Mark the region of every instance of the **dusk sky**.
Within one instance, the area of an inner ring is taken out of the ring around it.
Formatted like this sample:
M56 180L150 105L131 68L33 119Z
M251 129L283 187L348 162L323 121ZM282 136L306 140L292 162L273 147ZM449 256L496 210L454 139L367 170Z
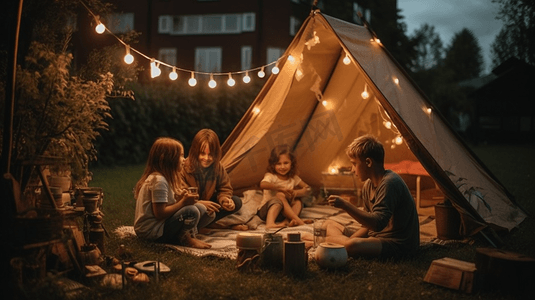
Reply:
M450 45L454 34L465 28L471 30L476 37L482 50L482 54L485 64L483 73L490 73L490 68L491 58L490 47L502 27L502 21L496 19L499 6L490 0L398 0L398 7L405 18L403 20L407 25L407 35L411 36L421 25L426 23L434 26L436 31L439 35L445 47Z

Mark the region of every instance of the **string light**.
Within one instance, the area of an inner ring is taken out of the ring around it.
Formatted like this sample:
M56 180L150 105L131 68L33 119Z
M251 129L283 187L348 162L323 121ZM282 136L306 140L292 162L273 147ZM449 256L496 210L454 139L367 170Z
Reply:
M100 21L99 16L95 16L95 17L97 24L95 28L95 31L99 34L103 34L106 29L106 28Z
M258 73L258 77L260 78L264 78L265 76L264 67L262 67L260 71Z
M82 2L82 4L87 11L93 16L96 25L95 29L97 33L101 34L107 31L112 36L125 46L126 52L124 59L125 63L132 64L134 60L134 58L131 52L135 52L140 56L150 61L151 64L150 73L152 79L161 75L160 65L167 67L173 70L169 73L169 77L172 81L178 79L178 71L191 73L191 77L188 81L188 84L193 87L198 83L195 74L210 75L211 81L208 86L216 86L217 84L213 78L216 76L230 76L226 83L230 86L234 86L236 82L232 76L245 73L242 79L244 83L248 83L252 80L248 72L254 72L258 71L258 77L263 79L266 75L265 68L275 65L271 70L271 74L278 74L280 70L277 64L280 59L259 67L254 68L237 72L211 73L189 70L168 64L164 62L158 61L135 49L128 45L111 31L107 29L105 25L100 21L100 17L94 14L89 8L89 7ZM289 54L287 58L289 62L294 63L298 61L298 58Z
M210 74L210 80L208 84L209 87L213 89L214 88L218 85L217 84L213 77L213 74Z
M127 45L126 48L126 53L124 57L124 59L125 63L130 64L132 64L134 60L134 57L131 55L130 50L130 46Z
M249 77L248 71L246 71L245 76L243 78L243 82L245 83L249 83L251 80L250 75Z
M176 69L174 66L171 73L169 73L169 78L174 81L175 80L178 78L178 73L177 75Z
M345 58L344 56L343 62L345 65L349 65L351 61L347 53L346 52Z
M235 80L232 78L231 73L228 73L229 79L227 81L228 86L230 86L231 87L235 85Z
M296 62L295 61L295 57L291 55L288 56L288 61L292 63Z
M191 72L191 77L188 81L188 84L192 87L193 87L197 84L197 80L195 78L194 72Z
M367 84L365 84L365 89L361 94L362 98L364 99L368 99L369 97L369 95L367 91Z
M153 58L151 61L150 67L151 65L151 77L153 78L157 77L161 75L161 71L159 67L159 62L156 62Z
M394 83L398 85L399 83L399 79L398 78L394 78Z

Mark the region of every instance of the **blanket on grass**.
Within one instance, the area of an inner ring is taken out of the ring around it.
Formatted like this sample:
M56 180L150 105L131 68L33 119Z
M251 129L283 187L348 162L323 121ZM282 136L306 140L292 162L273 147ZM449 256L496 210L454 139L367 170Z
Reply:
M199 249L169 244L165 244L165 246L181 252L199 256L214 256L225 258L236 259L238 251L236 244L236 236L243 231L239 231L230 229L207 229L205 228L202 233L197 234L197 238L212 245L211 249ZM243 205L238 213L228 216L216 222L218 226L227 227L239 224L247 224L249 228L248 233L258 233L262 234L275 231L275 229L266 229L265 224L256 214L262 195L261 191L252 190L244 192ZM362 226L351 217L343 210L326 205L316 205L309 207L304 207L300 216L303 219L330 219L338 222L354 230L358 229ZM434 217L419 215L420 225L420 240L423 245L432 242L436 237L436 227ZM285 240L288 233L308 233L313 234L313 224L299 225L301 226L283 228L279 232ZM122 226L113 231L120 238L132 238L136 236L133 226ZM313 257L314 253L313 248L309 253L309 258Z

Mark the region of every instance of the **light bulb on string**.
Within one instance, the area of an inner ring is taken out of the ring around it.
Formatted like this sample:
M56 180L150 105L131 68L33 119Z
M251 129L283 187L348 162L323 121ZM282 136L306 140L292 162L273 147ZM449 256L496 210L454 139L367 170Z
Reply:
M131 55L130 50L130 46L127 45L126 48L126 53L124 57L124 59L125 63L130 64L132 64L134 60L134 57Z
M403 138L401 136L397 136L394 140L395 144L397 145L401 145L403 142Z
M213 74L210 74L210 80L208 84L209 87L213 89L214 88L218 85L217 84L213 77Z
M291 55L288 56L288 61L292 63L296 62L295 61L295 57Z
M351 61L347 53L346 52L345 58L344 56L343 62L345 65L349 65Z
M228 73L229 79L227 81L228 86L233 87L235 85L235 81L232 77L230 72Z
M156 62L153 58L151 61L151 77L153 78L157 77L161 75L161 71L159 67L159 62Z
M176 69L177 68L173 67L172 72L169 73L169 78L174 81L175 80L178 78L178 73L177 75Z
M188 84L192 87L193 87L197 84L197 80L195 79L194 72L191 72L191 77L188 81Z
M367 86L365 83L365 89L361 94L362 98L364 99L368 99L369 97L369 95L367 91Z
M264 78L265 76L264 67L264 65L258 73L258 77L260 78Z
M274 74L278 74L280 70L277 65L275 65L272 70L273 75Z
M243 80L244 83L248 83L252 80L251 79L249 75L247 70L246 73L242 80Z
M97 24L95 28L95 31L99 34L105 33L104 32L106 28L102 22L100 22L99 16L97 16L95 17Z

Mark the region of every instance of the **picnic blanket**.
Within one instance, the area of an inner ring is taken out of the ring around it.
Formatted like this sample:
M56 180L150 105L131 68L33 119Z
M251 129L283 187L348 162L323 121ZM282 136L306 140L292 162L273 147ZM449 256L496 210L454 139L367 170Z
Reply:
M211 249L199 249L175 245L165 244L165 246L181 252L188 253L197 256L214 256L225 258L236 259L238 250L236 246L236 236L243 231L228 229L204 229L202 233L197 234L197 238L212 245ZM250 229L246 232L262 234L275 231L277 229L266 229L265 224L256 214L257 209L262 197L261 191L252 190L244 192L243 205L238 213L228 216L215 223L220 226L229 226L239 224L247 224ZM330 219L340 223L351 229L356 230L362 226L351 217L343 210L326 205L315 205L310 207L304 207L300 216L303 219ZM433 217L419 215L420 223L420 243L430 243L436 236L436 231L435 222ZM285 240L288 233L294 233L298 232L302 234L307 233L313 234L313 224L306 224L298 226L282 228L279 232ZM136 236L132 226L122 226L113 231L120 238L130 238ZM309 252L309 257L313 257L314 253L312 248Z

